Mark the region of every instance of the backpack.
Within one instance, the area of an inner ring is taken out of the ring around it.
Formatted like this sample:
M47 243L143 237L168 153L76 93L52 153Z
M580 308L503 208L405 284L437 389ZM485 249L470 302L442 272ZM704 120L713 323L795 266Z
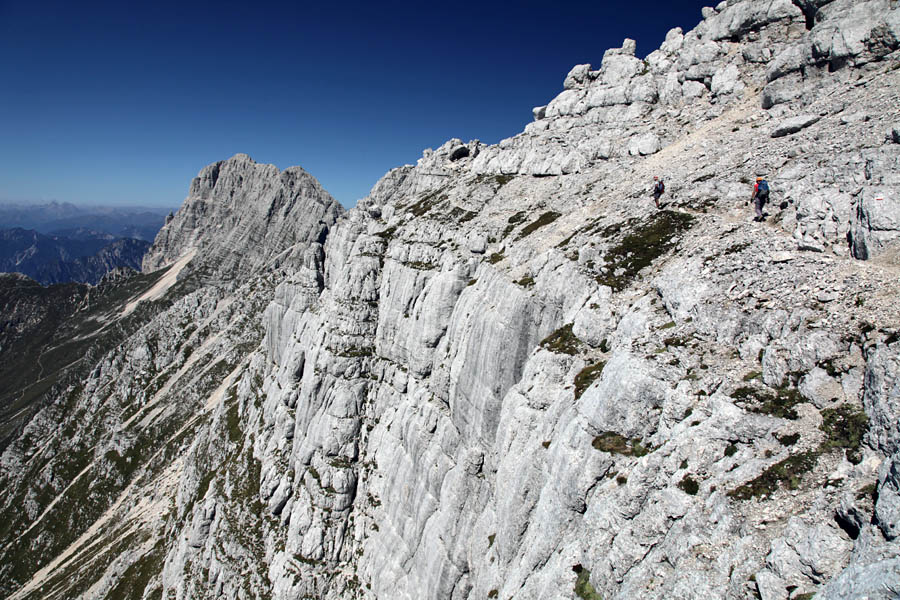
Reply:
M766 180L760 180L757 185L757 190L759 194L767 195L769 191L769 187Z
M659 194L663 194L665 190L665 186L663 180L659 180L656 185L654 191Z

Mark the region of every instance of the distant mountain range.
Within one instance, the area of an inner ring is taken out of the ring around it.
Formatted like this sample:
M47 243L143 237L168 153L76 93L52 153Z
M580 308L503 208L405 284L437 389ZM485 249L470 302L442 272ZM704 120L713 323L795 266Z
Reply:
M44 285L68 282L75 282L95 284L108 272L118 267L128 267L140 271L142 257L150 246L150 242L139 239L117 237L110 234L82 229L73 230L71 237L59 235L45 235L36 231L19 228L0 229L0 271L21 273Z
M78 206L68 203L51 202L46 204L0 204L0 228L15 228L32 229L40 233L73 237L72 232L81 229L111 234L116 237L126 237L152 242L156 234L165 222L166 215L175 211L176 207L132 207Z
M19 272L44 285L67 282L96 284L107 272L118 267L128 267L140 271L142 258L171 211L167 208L121 207L82 207L67 203L52 203L37 205L0 204L0 272Z

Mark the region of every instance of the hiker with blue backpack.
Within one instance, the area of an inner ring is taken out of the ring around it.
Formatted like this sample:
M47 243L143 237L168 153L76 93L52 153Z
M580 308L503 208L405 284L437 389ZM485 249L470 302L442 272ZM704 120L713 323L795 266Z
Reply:
M763 208L768 201L769 197L769 187L767 181L762 177L757 177L752 196L750 201L754 202L754 207L756 215L754 219L755 222L760 222L764 220L765 216L763 212Z

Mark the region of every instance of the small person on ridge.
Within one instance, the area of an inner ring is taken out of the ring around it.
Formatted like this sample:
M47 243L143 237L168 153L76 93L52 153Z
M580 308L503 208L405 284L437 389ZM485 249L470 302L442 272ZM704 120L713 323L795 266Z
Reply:
M756 215L754 219L755 222L760 222L764 220L765 216L763 212L763 208L769 200L769 187L767 181L762 177L757 177L752 196L750 201L754 202L754 207Z
M654 176L653 196L656 208L660 208L659 200L661 196L665 191L665 185L663 181L658 176Z

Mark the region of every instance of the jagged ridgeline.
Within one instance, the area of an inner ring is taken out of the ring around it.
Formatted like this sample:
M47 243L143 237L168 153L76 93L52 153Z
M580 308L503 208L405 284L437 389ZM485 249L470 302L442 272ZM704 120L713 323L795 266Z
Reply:
M425 598L434 599L517 598L896 598L900 577L900 196L900 7L894 2L731 0L709 10L693 32L671 31L662 47L640 60L631 41L606 53L599 69L578 65L522 134L493 146L455 140L386 175L358 205L345 213L305 171L260 165L241 154L202 170L183 207L158 235L134 289L94 304L72 339L101 339L103 331L119 331L57 380L15 400L18 418L0 462L0 591L10 598ZM757 176L766 177L772 192L765 222L755 222L748 201ZM30 350L38 363L70 337L63 332ZM667 182L659 210L650 192L656 175Z

